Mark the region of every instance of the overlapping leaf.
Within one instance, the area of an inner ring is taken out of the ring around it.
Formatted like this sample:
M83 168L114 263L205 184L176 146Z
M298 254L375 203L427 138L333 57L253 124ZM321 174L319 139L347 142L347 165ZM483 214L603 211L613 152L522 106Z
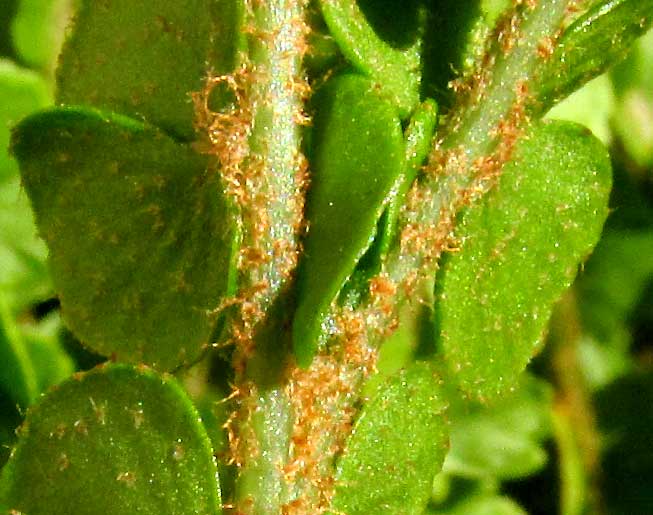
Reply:
M293 334L294 347L299 363L304 366L309 365L317 349L322 324L331 304L373 239L377 222L383 210L387 198L395 182L404 169L404 145L400 123L391 105L378 96L373 83L364 77L353 75L345 75L335 79L320 92L316 102L319 107L314 120L312 158L312 182L307 205L307 216L310 226L304 245L305 256L299 272L299 303L294 321Z
M513 387L519 375L539 347L553 304L576 276L578 266L598 240L606 216L611 177L610 161L604 146L583 127L564 122L537 125L519 144L513 161L506 165L498 184L480 203L471 207L463 216L458 231L461 252L448 256L437 280L436 321L440 344L450 371L466 393L478 398L491 398Z
M39 405L30 410L21 431L19 442L2 474L0 482L0 509L34 515L95 515L99 513L122 515L129 513L184 515L190 513L201 515L217 515L219 511L219 488L209 440L196 412L189 400L175 381L144 369L138 371L126 366L109 366L69 380L45 396Z
M350 515L411 515L423 511L430 493L433 479L440 468L447 449L447 426L445 416L446 402L440 388L440 379L427 363L416 363L379 386L375 395L365 404L344 452L337 465L335 496L333 500L333 513L346 513Z
M385 95L394 103L403 117L409 115L419 100L419 96L423 14L417 1L407 1L400 12L396 12L390 2L377 0L373 1L321 0L320 4L326 23L344 55L356 68L371 78Z
M542 444L545 439L551 437L552 431L550 415L552 397L550 387L530 376L516 393L489 408L457 404L452 408L451 449L445 461L443 470L449 474L472 478L484 479L495 478L501 480L515 479L532 474L546 463L547 456Z
M79 9L72 35L65 44L58 70L58 101L67 104L89 105L143 119L174 136L186 140L193 139L194 107L189 94L202 90L204 79L210 69L217 74L233 70L238 37L237 21L239 17L238 3L231 0L192 0L182 3L174 1L136 2L129 0L113 0L98 2L85 0Z
M60 296L65 321L81 340L98 352L124 360L149 363L161 369L168 369L195 359L208 342L215 320L209 311L216 307L231 286L231 255L235 235L228 206L222 194L218 175L206 169L206 159L191 148L177 143L159 131L128 118L82 109L65 108L48 111L32 116L19 125L13 141L13 151L20 161L24 184L34 207L39 231L50 247L50 263L57 292Z
M36 230L28 199L20 184L17 164L8 154L10 127L19 122L21 118L51 103L51 95L45 81L34 72L19 67L8 61L0 60L0 228L0 294L4 296L12 312L22 309L35 300L42 300L50 293L51 287L44 263L46 255L45 245L36 236Z
M566 29L552 56L548 58L537 85L535 93L544 111L577 89L585 83L603 72L611 65L625 57L633 43L653 25L653 0L601 0L593 4L592 8Z

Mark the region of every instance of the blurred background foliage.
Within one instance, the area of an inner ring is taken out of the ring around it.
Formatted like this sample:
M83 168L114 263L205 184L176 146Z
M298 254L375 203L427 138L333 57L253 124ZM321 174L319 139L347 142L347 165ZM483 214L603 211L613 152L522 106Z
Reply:
M627 59L550 111L550 118L574 120L586 125L610 147L615 172L611 211L602 239L571 290L561 300L551 322L547 345L533 362L520 390L495 406L450 406L451 448L442 473L435 479L428 515L604 514L647 515L653 513L653 282L653 31L639 41ZM11 126L30 113L53 103L55 60L73 9L74 0L0 0L0 465L6 460L25 409L46 389L77 370L93 367L102 359L88 352L61 324L57 302L47 273L45 245L37 237L26 193L22 191L16 165L7 152ZM202 412L217 451L224 445L219 398L228 387L216 379L220 361L185 372L183 379ZM391 370L401 359L387 352L381 366ZM491 18L502 0L485 1L486 17Z

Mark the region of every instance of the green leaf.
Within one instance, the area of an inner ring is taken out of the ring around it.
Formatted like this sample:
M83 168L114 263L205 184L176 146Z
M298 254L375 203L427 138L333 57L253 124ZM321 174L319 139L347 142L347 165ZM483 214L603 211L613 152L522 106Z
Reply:
M59 314L55 312L44 319L37 322L19 324L19 328L35 370L37 381L38 392L41 393L47 390L50 386L60 383L71 375L75 370L75 366L71 357L64 351L61 341L61 330L62 326Z
M404 165L404 144L400 123L391 105L379 97L372 82L362 76L344 75L330 81L319 94L315 102L319 108L314 119L312 158L312 181L307 204L307 218L309 222L309 232L304 242L305 256L298 275L298 304L293 327L293 340L297 359L301 366L308 366L317 350L322 324L332 302L373 240L377 223L392 188Z
M51 94L43 78L32 71L21 68L8 60L0 59L0 185L14 176L16 169L15 163L9 155L7 149L9 145L10 133L10 128L27 115L52 103Z
M653 255L653 232L649 230L611 231L606 230L592 256L585 265L583 274L576 284L578 303L584 334L578 345L579 364L589 388L596 389L604 386L628 372L634 366L630 350L633 336L630 324L634 317L639 303L647 301L647 287L653 279L653 261L641 257ZM622 214L618 210L614 216Z
M208 343L216 318L209 313L232 288L232 247L236 238L231 216L217 173L206 169L207 160L188 146L177 143L157 130L125 117L77 108L60 108L34 115L18 125L13 142L13 149L20 162L24 183L35 210L38 227L50 250L50 265L66 323L81 340L99 353L132 362L145 362L164 370L193 361Z
M653 259L642 259L642 256L653 256L653 231L647 231L613 231L607 232L597 246L595 252L586 264L585 270L578 283L578 292L582 301L579 305L584 325L593 336L608 346L620 346L621 333L625 330L623 326L630 318L648 283L653 277ZM626 338L626 347L630 339Z
M0 290L13 312L19 311L35 300L44 298L52 291L45 266L46 250L44 243L37 237L32 213L27 196L21 188L17 164L8 154L10 128L27 115L51 103L51 95L45 81L32 71L21 68L8 61L0 59L0 228Z
M614 118L614 128L630 158L641 168L653 168L653 82L651 78L653 74L653 30L649 32L637 42L628 58L614 68L611 73L617 96L617 108Z
M551 410L552 398L551 387L542 381L529 377L516 393L489 408L476 405L470 406L466 403L454 404L451 411L451 449L445 461L443 469L446 473L471 478L494 478L502 480L516 479L532 474L541 468L547 462L547 454L542 445L545 439L550 438L552 429L549 414Z
M422 511L430 495L433 479L441 467L447 448L447 425L444 415L447 406L440 390L440 380L429 364L419 361L379 386L375 395L363 407L352 434L337 465L336 480L336 491L333 501L333 513L345 513L349 515L411 515Z
M67 16L72 9L71 0L19 0L16 14L13 20L11 30L14 46L21 59L31 67L41 69L48 69L53 68L63 40L65 24Z
M653 0L604 0L599 2L566 29L555 50L542 71L539 85L534 93L541 103L542 110L546 111L554 104L568 95L593 78L604 72L610 65L624 58L635 40L647 31L653 23Z
M612 139L612 133L610 122L615 106L615 99L610 79L606 73L589 82L554 107L547 114L545 118L571 121L581 124L589 128L604 144L609 145Z
M220 501L216 470L209 441L197 412L183 391L173 379L142 368L138 370L123 365L99 368L65 382L45 396L37 406L29 410L16 447L2 474L0 485L0 507L32 515L98 515L122 515L126 513L218 515Z
M0 388L10 396L13 403L23 409L31 405L39 395L51 386L62 381L74 372L74 365L72 360L63 349L59 339L61 325L58 314L54 314L39 322L19 323L12 316L5 298L0 294L0 361L3 365L0 369Z
M506 497L495 495L490 496L481 496L462 502L451 508L443 510L433 509L428 510L425 515L527 515L525 511L512 500Z
M52 293L52 285L46 265L47 250L43 241L38 236L28 197L20 183L17 169L14 176L0 184L0 255L0 291L5 297L13 313L17 313L37 301L47 299Z
M460 252L447 256L437 280L436 322L441 347L449 369L465 392L480 399L488 399L510 390L539 346L554 303L575 277L578 266L598 240L607 212L608 195L611 183L611 165L606 149L587 129L567 122L549 122L537 126L516 147L514 160L505 166L499 182L492 191L463 215L457 233Z
M405 160L402 172L396 178L386 202L386 208L377 223L376 232L373 242L358 262L355 269L343 287L340 294L339 299L342 304L356 306L367 294L369 290L369 280L380 272L382 263L397 233L398 216L401 209L404 204L406 195L432 147L433 137L437 123L437 104L432 99L428 99L416 107L404 132L405 148Z
M22 408L29 407L39 394L38 379L35 368L24 340L10 312L8 303L0 291L0 361L2 365L0 369L0 388L10 396L14 403Z
M235 64L236 36L225 45L226 38L237 32L235 26L239 16L237 3L232 0L191 0L181 3L175 1L135 2L128 0L111 0L107 2L84 0L77 14L74 30L64 46L58 69L58 101L65 104L86 104L140 118L183 140L194 139L194 107L189 94L203 89L203 80L210 69L219 74L232 71Z
M407 117L419 101L420 72L421 64L421 39L423 16L419 3L413 0L403 3L401 10L396 10L393 0L320 0L320 5L331 34L339 45L342 52L352 65L376 82L381 91L393 102L403 118Z

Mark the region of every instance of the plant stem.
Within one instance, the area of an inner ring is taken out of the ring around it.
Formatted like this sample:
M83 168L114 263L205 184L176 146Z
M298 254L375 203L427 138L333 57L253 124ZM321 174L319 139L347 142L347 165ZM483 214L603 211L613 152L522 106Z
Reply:
M564 296L554 314L551 325L550 341L551 365L558 393L554 410L554 431L559 454L561 491L561 515L581 515L585 513L600 515L605 513L598 484L600 470L599 443L600 439L596 425L596 416L587 384L580 370L577 352L581 333L576 297L570 292Z
M266 515L279 515L288 497L287 486L282 473L282 465L287 461L289 442L292 426L292 416L288 399L283 388L271 388L260 393L250 392L243 402L248 410L246 422L240 427L240 437L245 438L249 447L244 451L248 453L244 458L237 480L235 496L235 504L239 514ZM252 432L248 436L247 431ZM253 443L256 447L252 448Z
M244 100L251 115L248 152L242 171L248 201L243 210L244 245L242 250L240 267L243 272L245 283L253 287L260 285L261 290L257 294L260 310L265 311L274 301L283 287L288 283L295 268L298 254L298 236L303 220L304 192L306 180L306 161L300 150L301 144L300 124L304 122L303 102L308 90L302 76L301 61L306 49L305 38L307 31L304 19L305 2L301 0L273 0L262 2L251 0L247 6L249 23L245 28L252 36L249 41L249 65L246 70Z
M235 110L224 118L216 141L227 141L217 151L224 180L239 209L242 241L238 262L241 290L235 302L241 307L232 324L232 336L236 344L233 359L235 374L234 400L236 407L228 423L232 460L238 467L233 508L242 515L279 515L288 497L282 469L288 458L293 416L285 385L289 337L286 328L290 302L288 294L298 257L298 240L303 221L306 162L301 152L301 126L305 121L302 110L308 90L302 74L301 64L306 48L305 0L250 0L246 2L245 31L250 35L248 53L243 67L227 80L236 95L237 103Z
M486 51L476 68L453 84L460 100L450 113L425 167L426 173L414 184L400 217L401 231L397 242L387 258L383 274L398 288L394 300L393 316L422 281L429 280L437 270L440 254L456 247L455 222L460 211L486 193L496 181L504 165L510 160L516 142L531 122L529 115L533 102L529 91L560 32L572 0L557 0L519 1L500 19L495 30L489 37ZM379 327L388 327L387 315L379 314L375 333L371 338L375 346L380 345ZM372 298L372 311L379 300Z
M370 282L370 301L354 309L349 306L331 308L330 325L334 328L331 340L315 359L309 370L297 372L292 382L307 399L296 408L298 419L305 427L301 437L307 443L291 449L291 462L307 463L305 450L325 449L317 463L301 468L301 474L319 487L316 494L320 498L300 513L322 513L332 494L332 474L325 470L333 466L333 459L341 450L356 413L356 406L365 380L376 367L376 350L387 338L399 308L416 292L422 292L425 284L432 284L440 254L452 245L455 218L460 209L487 191L505 163L509 160L516 140L528 124L528 85L535 77L544 58L540 48L543 39L556 38L571 0L544 0L524 5L519 1L489 40L488 49L477 69L458 86L463 100L452 112L439 140L429 158L426 175L414 185L400 216L398 240L388 256L381 275ZM319 392L317 400L310 397L312 392ZM301 393L293 395L295 400L302 398ZM422 307L417 300L413 306Z
M388 259L387 269L394 281L403 282L415 271L427 267L426 273L431 274L441 253L451 242L455 215L465 206L487 191L505 163L509 160L516 141L528 124L529 83L535 78L544 56L538 49L544 40L556 37L570 0L542 0L533 7L526 7L520 2L515 10L506 14L491 37L489 47L477 69L453 86L463 95L459 105L453 109L426 166L427 174L413 189L413 197L403 215L404 233L400 247Z

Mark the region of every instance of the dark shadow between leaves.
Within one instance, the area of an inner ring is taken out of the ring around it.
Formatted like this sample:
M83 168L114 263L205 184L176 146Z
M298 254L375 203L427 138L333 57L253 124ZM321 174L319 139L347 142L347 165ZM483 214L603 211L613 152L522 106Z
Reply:
M358 0L358 5L369 23L380 38L395 48L400 49L408 48L414 43L420 32L420 0L404 0L400 2L396 0Z

